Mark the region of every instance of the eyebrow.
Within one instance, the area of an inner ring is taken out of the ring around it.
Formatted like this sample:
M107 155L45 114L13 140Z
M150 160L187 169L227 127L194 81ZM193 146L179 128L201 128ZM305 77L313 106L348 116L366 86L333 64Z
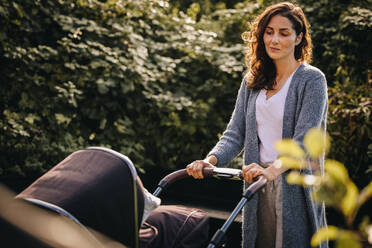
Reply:
M288 31L291 29L287 28L281 28L278 30L283 31ZM269 26L265 27L273 30L275 29Z

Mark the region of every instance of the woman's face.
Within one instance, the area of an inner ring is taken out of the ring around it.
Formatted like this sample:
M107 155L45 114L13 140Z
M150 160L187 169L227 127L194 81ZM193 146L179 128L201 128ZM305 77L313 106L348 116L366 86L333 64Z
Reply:
M302 37L302 33L297 36L292 24L289 19L280 15L274 15L271 19L264 32L263 41L264 39L265 49L269 57L275 61L281 61L289 59L294 59L295 46L301 42Z

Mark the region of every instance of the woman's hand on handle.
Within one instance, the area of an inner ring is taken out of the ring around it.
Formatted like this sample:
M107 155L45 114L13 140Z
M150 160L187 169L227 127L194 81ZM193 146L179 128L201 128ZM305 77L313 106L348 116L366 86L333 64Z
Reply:
M198 160L194 161L185 167L188 174L189 175L196 179L200 179L204 178L203 173L203 168L210 167L210 168L214 168L217 163L217 158L213 155L203 160Z
M246 182L247 181L248 183L252 183L254 178L256 177L264 174L264 168L259 165L255 163L253 163L249 165L244 165L242 169L242 176Z
M249 183L252 183L253 179L259 175L263 175L268 181L272 181L274 180L283 173L288 170L288 168L284 166L282 166L282 162L278 159L272 163L269 167L265 168L255 163L248 165L243 166L242 173L243 179Z

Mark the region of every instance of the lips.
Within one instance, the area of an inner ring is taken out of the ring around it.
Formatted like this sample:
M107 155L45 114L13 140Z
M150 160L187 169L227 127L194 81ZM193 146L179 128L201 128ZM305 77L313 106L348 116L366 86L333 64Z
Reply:
M275 52L277 52L281 50L278 48L270 47L270 51Z

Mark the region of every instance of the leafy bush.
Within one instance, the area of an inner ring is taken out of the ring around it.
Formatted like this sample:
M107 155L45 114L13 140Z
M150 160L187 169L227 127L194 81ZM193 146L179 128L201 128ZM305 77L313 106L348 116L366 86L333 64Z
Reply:
M325 72L329 87L329 104L328 131L333 141L332 151L330 153L333 159L341 161L349 166L352 178L360 185L365 185L366 181L371 178L372 167L371 144L372 131L371 126L372 93L370 88L372 82L370 69L372 49L370 45L372 41L372 13L370 1L345 1L324 0L320 1L301 1L308 18L312 26L312 37L315 45L313 63ZM366 171L368 176L364 175Z
M330 88L330 103L328 124L328 131L335 145L331 147L330 157L347 164L351 174L351 178L358 183L359 186L364 185L371 179L372 162L372 147L371 142L372 132L371 125L372 93L368 85L355 86L348 83L342 85L338 83L334 87Z
M106 1L57 1L46 0L42 1L25 1L2 2L0 6L1 24L6 29L1 32L1 63L2 87L1 96L4 102L0 110L1 167L0 175L5 178L40 174L62 159L70 152L89 146L107 146L129 156L140 170L146 166L156 165L166 168L184 164L206 153L217 139L231 112L236 91L239 86L243 69L242 43L227 47L214 30L224 33L222 20L214 28L206 21L199 23L184 13L173 13L167 1ZM251 10L247 9L240 12L247 15Z
M276 1L235 1L219 2L212 0L186 1L173 1L137 0L133 1L61 0L22 1L18 0L0 2L0 55L0 79L2 83L0 94L3 103L0 107L0 175L2 179L41 174L73 151L89 146L107 146L129 156L140 170L155 165L164 168L182 167L189 162L205 155L215 143L224 129L232 110L244 68L243 62L244 48L240 35L246 28L246 23L266 6ZM370 84L370 45L371 40L370 5L362 1L315 0L311 1L300 1L312 25L312 34L314 42L314 56L313 63L325 72L329 83L330 109L328 130L333 140L332 156L351 166L351 178L365 178L364 173L372 158L370 114L371 105Z
M315 167L319 167L319 158L329 149L330 143L329 138L321 131L314 128L307 133L304 138L304 143L306 150L306 154L303 150L294 140L282 140L275 145L280 150L282 165L293 170L286 177L287 182L291 184L298 184L307 187L313 187L313 198L319 203L323 202L328 206L337 209L344 217L345 223L345 227L338 227L331 225L326 228L319 229L313 236L311 242L311 246L317 246L322 242L328 239L335 242L335 248L362 248L372 244L372 226L368 217L363 218L362 222L358 227L354 222L359 210L372 196L372 180L359 192L358 188L349 176L347 170L343 164L335 160L327 159L324 164L325 173ZM298 170L309 169L310 165L313 169L313 174L299 173Z

